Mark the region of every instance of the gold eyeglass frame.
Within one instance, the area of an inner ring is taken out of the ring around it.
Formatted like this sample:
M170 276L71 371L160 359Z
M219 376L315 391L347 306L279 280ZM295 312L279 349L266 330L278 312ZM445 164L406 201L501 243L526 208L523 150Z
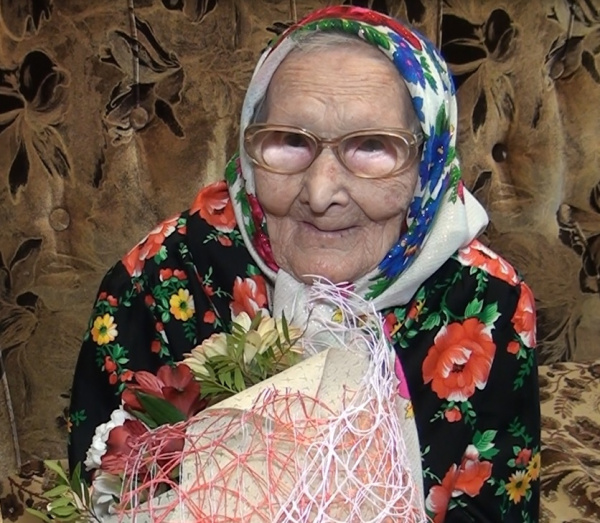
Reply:
M339 162L350 172L358 177L368 179L383 179L395 176L409 169L416 158L424 138L422 133L415 134L405 129L385 128L378 129L370 128L351 132L333 139L325 139L308 130L299 127L273 124L249 124L244 133L244 147L247 154L253 164L266 171L277 174L290 175L297 174L309 168L319 156L325 148L331 149ZM402 165L383 176L371 176L356 172L347 165L339 151L339 147L344 140L358 136L365 136L371 134L389 136L401 139L408 147L408 158ZM259 158L255 157L251 145L256 135L264 131L286 131L300 134L308 138L315 146L314 156L310 163L299 170L290 172L276 170L267 165Z

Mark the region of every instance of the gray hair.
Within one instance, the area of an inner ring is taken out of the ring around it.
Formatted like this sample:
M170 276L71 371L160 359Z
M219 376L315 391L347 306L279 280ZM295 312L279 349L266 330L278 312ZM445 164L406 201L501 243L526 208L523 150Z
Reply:
M297 54L305 55L315 53L334 48L342 48L346 49L350 46L376 49L372 45L366 42L358 36L340 31L332 30L334 31L300 31L293 36L296 45L290 54L299 55ZM266 120L267 116L266 102L268 90L258 103L257 103L251 123L262 123ZM421 126L415 111L413 109L413 115L409 125L409 129L416 134L421 132ZM379 59L383 62L390 63L390 59L383 52L379 51L377 53L373 53L374 59Z

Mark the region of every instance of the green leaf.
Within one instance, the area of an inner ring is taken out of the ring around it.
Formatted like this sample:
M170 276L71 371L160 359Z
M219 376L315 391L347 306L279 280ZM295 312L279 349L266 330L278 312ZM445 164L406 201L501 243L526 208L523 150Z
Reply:
M483 433L479 431L475 432L473 443L474 445L480 453L494 447L494 443L493 443L497 433L497 431L493 430L488 430Z
M48 504L48 511L55 514L56 509L61 508L68 506L74 509L75 508L72 504L72 499L65 497L61 497L54 500ZM72 513L72 511L68 513Z
M260 271L257 266L254 265L249 263L246 268L246 274L249 276L261 275Z
M158 428L158 425L154 419L146 413L133 409L128 409L128 412L143 423L150 429Z
M164 325L164 323L168 323L170 320L170 315L169 311L163 311L163 312L161 315L161 321Z
M428 316L423 324L422 328L425 330L430 330L440 325L441 323L441 317L439 313L433 313Z
M167 259L168 255L167 250L165 245L162 245L157 253L153 258L154 262L158 264L162 262Z
M60 496L66 493L67 492L72 490L72 487L71 487L67 485L61 484L45 492L44 491L44 496L51 499L52 498Z
M484 324L489 325L494 324L500 316L500 314L498 311L498 303L493 303L486 306L483 310L479 316L479 318Z
M240 368L236 367L234 370L234 381L235 387L237 391L242 391L246 389L243 375Z
M442 134L447 127L447 119L446 115L445 106L442 104L440 107L436 118L435 131L436 134Z
M282 328L285 341L289 344L293 343L290 340L288 324L285 315L284 311L282 314Z
M490 449L480 452L480 458L484 459L489 460L493 459L500 451L498 449L494 448L490 448Z
M465 318L477 317L482 310L483 306L483 301L481 300L475 299L469 303L466 308L465 313Z
M140 391L136 391L135 394L148 415L152 417L158 425L173 424L183 421L186 419L184 414L180 410L164 399Z
M377 45L383 49L390 50L390 43L387 37L377 30L369 26L363 25L362 27L364 36L366 41Z
M35 509L27 507L26 506L25 511L35 517L45 522L46 523L55 523L55 520L50 519L46 514L36 509Z
M69 481L66 473L59 461L55 460L48 460L44 462L45 466L54 472L62 479L63 479L66 485L69 485Z
M72 516L76 514L77 508L72 505L63 506L59 507L49 510L49 511L54 517L59 518L63 520Z

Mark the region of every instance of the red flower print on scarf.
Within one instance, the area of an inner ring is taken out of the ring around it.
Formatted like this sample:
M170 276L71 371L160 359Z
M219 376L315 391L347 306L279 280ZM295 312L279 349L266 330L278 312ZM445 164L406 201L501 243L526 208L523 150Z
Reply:
M475 318L470 318L461 323L457 322L442 328L435 338L433 346L429 349L422 366L423 377L426 384L431 382L432 390L437 394L439 398L451 401L465 401L474 394L476 388L483 389L487 382L496 348L491 336L486 330L486 325Z
M493 276L501 280L514 285L519 282L519 278L515 270L512 265L492 251L476 240L475 240L467 246L459 250L458 254L458 258L460 262L467 266L478 267L484 270Z
M166 220L160 224L154 229L122 259L122 263L130 276L139 276L143 268L145 260L152 258L159 252L166 238L175 232L180 215L179 214Z
M245 311L251 318L261 309L267 307L267 290L266 283L263 277L258 275L254 275L250 277L243 279L239 276L235 279L233 287L233 300L230 304L231 314L236 316Z
M218 230L225 233L233 231L236 225L236 221L226 182L222 180L204 188L198 193L190 211L191 214L199 213L202 219Z
M532 291L524 282L521 286L521 293L517 307L512 319L515 330L520 337L523 343L528 347L533 348L536 343L536 322L535 303Z
M384 26L391 29L410 43L416 50L423 50L420 41L404 26L394 19L380 13L359 7L335 6L325 8L315 12L301 20L297 25L302 26L319 19L336 18L341 18L358 20L374 26Z
M268 236L263 232L262 228L264 220L264 213L256 196L249 194L247 196L251 211L251 216L255 231L252 240L253 245L260 256L271 270L277 271L278 267L275 261Z

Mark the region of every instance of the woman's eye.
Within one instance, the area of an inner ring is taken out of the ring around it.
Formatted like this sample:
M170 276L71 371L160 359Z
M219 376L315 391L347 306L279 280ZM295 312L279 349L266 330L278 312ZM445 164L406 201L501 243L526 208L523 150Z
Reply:
M283 145L295 148L303 148L308 147L308 143L306 138L300 134L296 133L286 133L281 135L280 140L282 145Z
M364 152L378 152L386 150L386 144L380 139L371 137L369 138L365 138L360 141L357 145L357 149Z

